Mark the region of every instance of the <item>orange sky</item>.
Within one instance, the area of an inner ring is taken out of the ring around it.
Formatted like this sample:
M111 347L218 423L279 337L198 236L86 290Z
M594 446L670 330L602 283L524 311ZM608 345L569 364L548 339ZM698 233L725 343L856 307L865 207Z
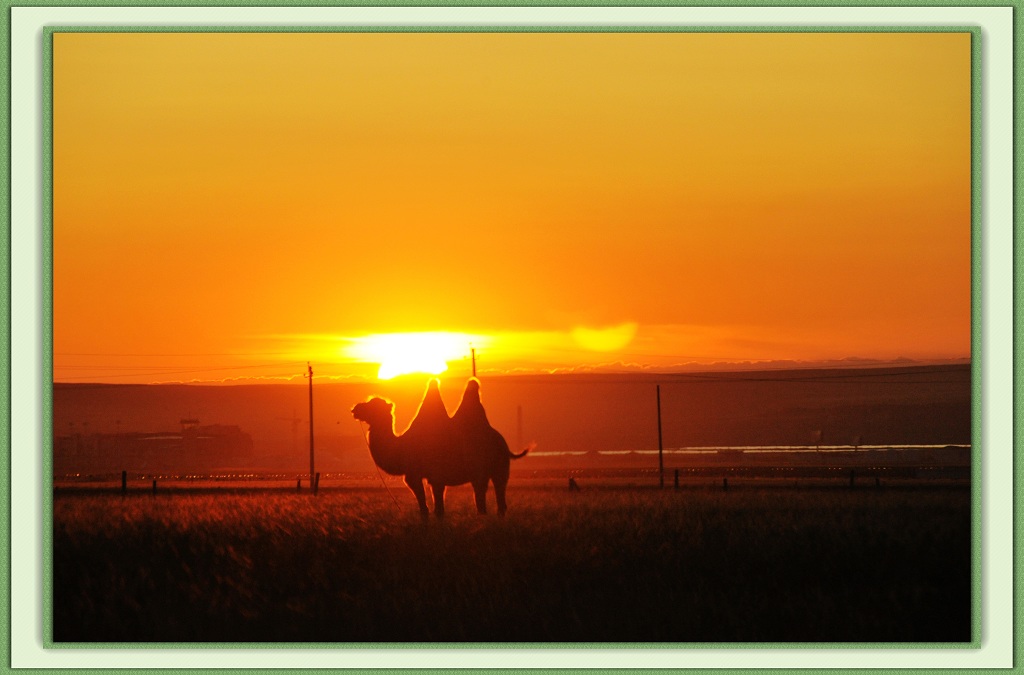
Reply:
M690 362L861 357L933 359L970 356L970 34L442 34L58 34L54 35L54 379L138 382L299 374L310 359L322 375L372 375L377 365L353 361L350 338L415 330L465 332L488 370L567 368L616 362L653 366Z

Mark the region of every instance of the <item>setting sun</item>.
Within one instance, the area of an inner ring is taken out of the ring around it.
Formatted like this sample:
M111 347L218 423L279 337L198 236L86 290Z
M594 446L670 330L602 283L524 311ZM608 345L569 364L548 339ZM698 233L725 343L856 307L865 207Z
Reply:
M352 344L344 349L345 356L379 364L378 379L390 379L400 375L415 373L439 374L448 370L448 362L469 357L472 342L480 343L483 339L461 333L439 332L412 332L404 333L376 334L352 339Z

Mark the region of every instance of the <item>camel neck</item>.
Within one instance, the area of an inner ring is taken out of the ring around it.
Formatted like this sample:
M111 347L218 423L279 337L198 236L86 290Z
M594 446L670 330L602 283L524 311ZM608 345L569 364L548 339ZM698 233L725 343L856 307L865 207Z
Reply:
M394 433L393 422L389 425L374 425L370 427L369 436L369 445L371 456L376 464L384 471L393 475L401 475L406 472L398 449L398 438Z
M375 440L379 444L393 444L397 439L392 422L390 425L374 425L370 426L369 434L369 438L372 446Z

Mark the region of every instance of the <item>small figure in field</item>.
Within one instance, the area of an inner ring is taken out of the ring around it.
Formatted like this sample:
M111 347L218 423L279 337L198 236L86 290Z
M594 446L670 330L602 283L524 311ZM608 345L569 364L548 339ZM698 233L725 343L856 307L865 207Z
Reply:
M570 491L579 491L580 488L576 480L572 476L568 480L568 486Z

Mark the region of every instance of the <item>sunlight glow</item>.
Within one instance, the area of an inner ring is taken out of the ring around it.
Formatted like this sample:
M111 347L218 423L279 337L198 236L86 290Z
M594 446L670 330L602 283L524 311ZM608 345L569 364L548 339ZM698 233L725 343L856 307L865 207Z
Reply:
M638 324L630 322L616 326L600 329L596 329L580 326L573 329L572 335L576 343L587 350L603 352L613 351L621 349L628 345L636 335Z
M471 346L487 342L486 338L461 333L441 332L411 332L405 333L375 334L352 339L350 345L344 348L345 356L368 362L379 364L378 379L390 379L400 375L415 373L439 374L448 370L448 362L469 358Z

